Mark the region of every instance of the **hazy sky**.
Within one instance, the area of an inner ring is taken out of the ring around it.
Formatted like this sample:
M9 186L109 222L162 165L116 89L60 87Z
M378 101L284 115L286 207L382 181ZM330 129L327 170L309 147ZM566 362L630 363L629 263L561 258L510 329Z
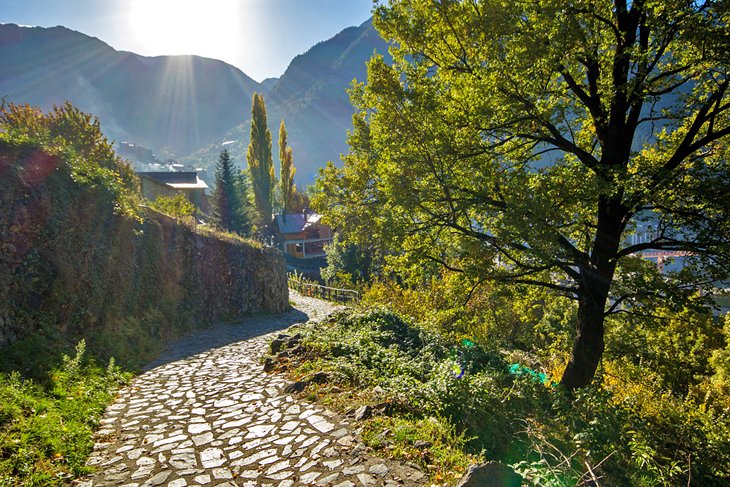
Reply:
M193 54L220 59L238 67L257 81L281 75L293 57L305 51L317 42L328 39L346 27L360 24L369 18L373 0L0 0L0 22L44 26L62 25L98 38L119 50L125 50L148 56L172 54Z

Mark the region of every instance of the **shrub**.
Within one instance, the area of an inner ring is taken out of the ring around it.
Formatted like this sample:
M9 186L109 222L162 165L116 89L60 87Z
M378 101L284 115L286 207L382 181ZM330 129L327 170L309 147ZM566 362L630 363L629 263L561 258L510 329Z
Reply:
M156 210L171 216L180 218L196 216L196 208L183 193L179 193L173 196L158 195L156 199L152 202L150 202L150 207Z
M63 356L61 366L52 370L49 379L43 383L21 378L20 373L0 374L0 485L61 485L74 477L90 472L84 464L93 447L92 432L105 408L113 399L115 390L129 378L111 360L107 368L100 368L86 356L85 342L78 343L74 356Z

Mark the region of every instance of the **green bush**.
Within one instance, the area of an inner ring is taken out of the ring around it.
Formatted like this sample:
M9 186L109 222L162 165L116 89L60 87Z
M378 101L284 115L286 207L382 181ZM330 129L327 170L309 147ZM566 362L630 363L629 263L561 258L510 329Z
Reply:
M420 462L426 467L433 462L432 480L444 479L461 468L468 459L489 459L510 463L532 485L571 486L599 479L600 486L686 484L689 478L698 485L723 485L730 481L730 423L727 412L700 402L696 393L712 381L723 381L723 351L699 350L697 341L713 346L726 343L712 334L719 329L708 321L695 322L696 314L679 315L658 328L645 327L642 332L650 352L639 359L606 361L594 385L569 394L558 386L545 385L530 374L510 375L508 357L525 357L524 352L505 349L506 339L499 340L499 349L425 328L382 307L340 314L330 323L300 326L306 361L299 366L299 373L306 374L322 369L331 371L338 385L376 403L385 399L393 404L388 417L376 417L364 426L367 443L402 458ZM545 313L531 314L533 334L544 333L545 328L559 331L565 319L566 307L544 306ZM437 445L425 459L420 459L411 445L418 439ZM671 390L667 385L692 380L686 395ZM672 372L669 356L690 370ZM433 421L444 434L437 434L423 425ZM683 337L668 339L686 329ZM696 324L689 331L686 320ZM540 360L531 365L539 368Z
M196 213L196 208L183 193L179 193L173 196L158 195L156 199L150 203L150 207L156 210L171 216L181 218L190 217L194 217Z
M84 464L93 447L92 433L106 406L113 400L115 390L129 378L111 360L107 368L100 368L86 356L85 342L77 344L75 356L63 356L61 365L52 370L47 380L43 383L22 378L18 372L0 375L0 485L60 485L66 483L72 478L90 472Z

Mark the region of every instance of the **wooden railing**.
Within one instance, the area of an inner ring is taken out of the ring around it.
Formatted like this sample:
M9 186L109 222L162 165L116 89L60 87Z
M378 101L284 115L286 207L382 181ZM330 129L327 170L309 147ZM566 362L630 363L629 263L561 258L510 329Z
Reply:
M330 287L311 282L307 282L297 277L289 277L288 282L289 288L297 291L303 295L333 301L344 303L349 302L360 300L360 295L357 291L349 289L343 289Z

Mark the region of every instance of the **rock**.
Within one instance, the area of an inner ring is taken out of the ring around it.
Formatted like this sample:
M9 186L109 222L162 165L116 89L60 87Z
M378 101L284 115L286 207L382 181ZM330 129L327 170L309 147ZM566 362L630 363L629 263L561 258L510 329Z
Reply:
M292 348L300 343L303 336L301 333L296 333L296 334L289 338L287 342L287 347Z
M316 373L310 378L310 382L318 384L324 384L328 382L329 382L330 378L329 374L325 372L321 371Z
M413 447L419 449L426 449L431 447L433 443L421 440L416 440L418 441L414 442Z
M516 473L509 466L496 462L489 462L481 465L471 465L466 473L457 485L457 487L520 487L522 483L522 477Z
M365 454L367 450L366 449L363 445L357 445L356 447L351 450L350 451L350 455L354 457L360 456Z
M269 372L273 371L275 364L274 360L270 357L267 357L264 362L263 368L264 372Z
M284 344L283 340L279 338L277 338L272 341L270 345L271 352L272 354L276 354L280 352Z
M380 414L389 415L393 412L394 408L394 404L390 402L382 402L382 403L375 405L373 409L379 413Z
M373 465L368 469L369 473L379 476L385 476L389 471L389 470L385 464L381 463L379 464Z
M142 485L147 486L157 486L165 482L166 478L172 473L169 471L162 471L154 476L148 480Z
M289 353L291 356L302 355L306 352L306 349L300 345L297 346L289 350Z
M372 414L372 409L369 405L365 405L358 408L355 412L355 419L359 421L369 418Z
M391 431L387 428L381 432L378 436L378 438L381 442L385 442L387 438L390 435Z
M309 381L298 381L288 385L284 388L284 392L287 393L298 393L303 391L309 385Z

